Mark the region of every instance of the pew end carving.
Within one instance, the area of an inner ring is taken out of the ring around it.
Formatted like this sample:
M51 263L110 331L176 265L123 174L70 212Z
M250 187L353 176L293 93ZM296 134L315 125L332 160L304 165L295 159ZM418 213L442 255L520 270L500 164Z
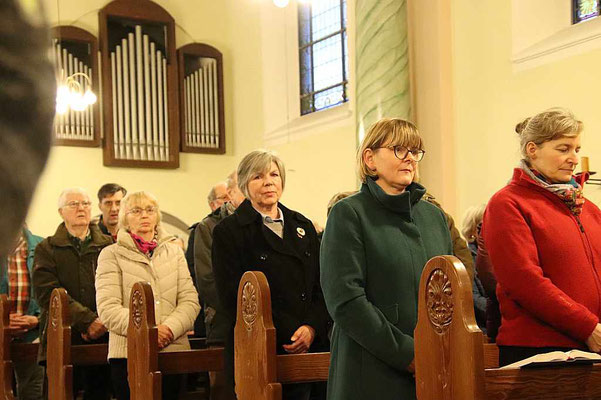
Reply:
M136 282L133 287L129 306L130 310L128 330L128 376L131 399L137 400L160 399L162 394L161 373L158 369L158 351L157 347L158 335L155 319L153 294L150 284L143 282Z
M69 299L66 290L62 288L57 288L52 291L50 300L48 321L47 326L47 359L48 395L50 399L63 400L71 399L73 396L73 374L71 362L71 318L68 311Z
M450 256L433 257L426 265L422 274L419 291L418 322L415 331L415 347L417 398L421 400L441 399L490 400L542 400L601 399L601 365L571 365L556 367L528 369L498 369L498 348L495 344L483 342L483 336L475 321L470 280L465 268L457 258Z
M271 299L268 282L264 274L250 270L244 274L239 284L237 313L236 324L234 333L235 339L234 356L236 391L237 397L242 400L248 399L265 400L280 400L282 396L281 384L277 383L276 360L276 331L273 323L271 309Z
M236 393L239 400L282 400L282 384L327 381L330 358L330 353L312 353L277 355L276 348L276 330L273 324L270 291L266 277L262 272L254 271L248 271L243 276L239 284L237 306L237 316L234 336L235 346L235 371Z

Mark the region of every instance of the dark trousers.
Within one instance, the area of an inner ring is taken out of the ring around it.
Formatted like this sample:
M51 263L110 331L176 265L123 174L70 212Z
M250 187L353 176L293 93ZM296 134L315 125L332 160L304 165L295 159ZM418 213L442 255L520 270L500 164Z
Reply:
M110 359L109 361L111 372L111 379L115 396L117 400L130 400L130 392L128 382L127 359ZM180 375L162 375L162 400L177 400L179 396L180 385L182 376Z
M83 400L110 400L110 371L107 365L96 365L94 366L78 366L73 369L73 385L74 393L76 394L81 390L85 391L84 392Z
M499 346L499 366L502 367L533 356L535 355L547 353L555 351L559 351L566 352L574 349L571 348L557 347L533 347L511 346Z

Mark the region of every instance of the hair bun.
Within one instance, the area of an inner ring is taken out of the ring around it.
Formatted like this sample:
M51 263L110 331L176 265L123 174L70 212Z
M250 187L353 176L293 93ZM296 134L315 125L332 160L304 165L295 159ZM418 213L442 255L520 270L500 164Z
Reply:
M515 132L519 135L521 135L531 118L529 117L520 122L515 127Z

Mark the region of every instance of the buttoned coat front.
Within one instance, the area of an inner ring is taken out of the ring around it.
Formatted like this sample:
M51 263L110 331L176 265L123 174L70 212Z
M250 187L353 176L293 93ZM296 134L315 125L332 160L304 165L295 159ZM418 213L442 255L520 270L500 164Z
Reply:
M150 283L155 301L155 316L157 325L163 324L170 328L175 339L164 351L177 351L191 348L186 333L193 328L194 321L200 310L197 293L192 281L182 249L174 241L176 237L166 234L159 226L157 238L158 244L150 257L139 251L129 233L123 229L118 232L117 243L105 248L99 256L96 277L96 293L99 315L109 332L109 349L108 358L127 358L127 330L129 322L129 305L131 290L134 284L141 281Z
M284 219L283 239L264 225L261 215L254 209L249 201L245 200L234 213L222 220L213 230L212 264L218 291L229 326L226 342L227 357L226 364L230 374L233 370L233 328L235 323L237 296L239 282L244 272L254 270L263 272L267 278L271 292L273 320L276 331L276 347L278 352L283 352L282 345L291 343L290 338L301 325L309 325L315 329L316 335L312 349L327 349L327 327L329 319L321 290L319 279L319 245L316 232L311 222L301 214L291 210L279 203Z
M331 361L328 385L328 400L402 400L415 399L415 381L407 369L414 357L413 334L417 320L417 304L419 283L423 268L430 257L452 254L453 250L449 231L443 211L421 199L426 189L413 182L402 194L395 196L388 195L370 177L359 193L342 200L333 207L328 219L321 245L321 281L327 306L334 321L331 349Z

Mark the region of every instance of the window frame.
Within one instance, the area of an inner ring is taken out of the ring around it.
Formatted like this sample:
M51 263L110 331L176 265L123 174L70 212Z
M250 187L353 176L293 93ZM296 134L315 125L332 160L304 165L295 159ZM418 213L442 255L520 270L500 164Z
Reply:
M579 4L579 0L572 0L572 25L575 25L601 16L601 1L598 1L597 6L597 15L594 15L583 19L579 19L578 14Z
M314 113L318 111L322 111L342 105L349 101L349 88L348 90L349 77L348 64L346 60L348 56L348 25L348 9L346 14L347 18L344 18L344 11L348 4L348 0L338 0L340 13L340 29L329 33L318 39L314 40L312 27L313 23L313 11L311 2L303 3L298 2L297 13L298 54L299 88L299 111L301 117ZM341 50L341 57L342 81L334 83L326 87L315 90L314 75L315 68L314 64L313 47L317 44L337 36L340 36ZM319 94L338 87L342 85L342 101L319 109L315 108L315 96ZM310 78L306 78L302 68L304 58L303 52L311 48L310 71ZM307 29L304 23L308 24L308 29L310 40L302 45L301 32ZM310 79L310 90L303 94L303 88L307 86L305 81ZM309 103L309 108L304 107L307 98L310 98ZM307 10L301 10L304 6ZM304 15L308 13L308 18Z

